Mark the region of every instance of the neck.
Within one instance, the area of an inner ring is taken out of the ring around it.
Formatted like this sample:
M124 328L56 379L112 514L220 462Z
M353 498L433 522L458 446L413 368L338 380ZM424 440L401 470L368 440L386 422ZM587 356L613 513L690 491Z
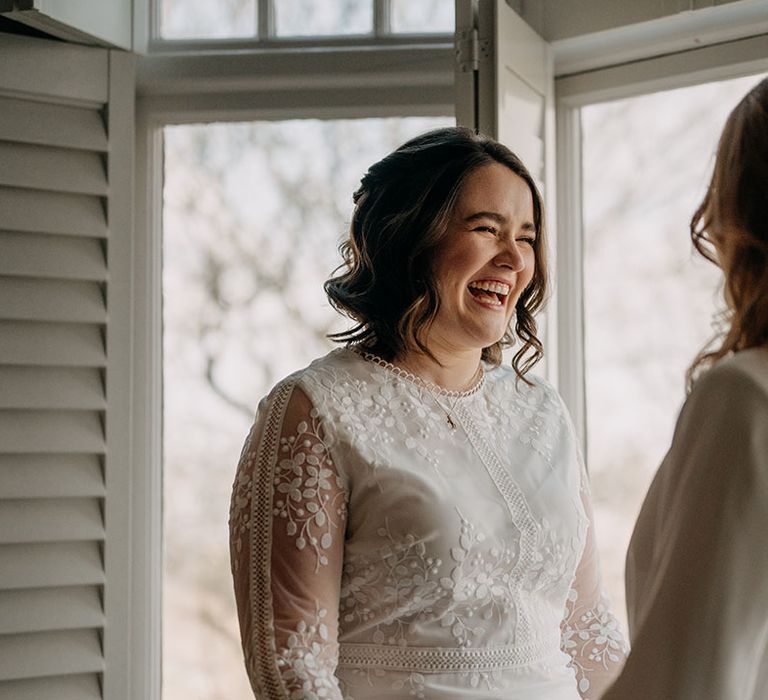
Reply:
M395 364L413 373L425 381L430 382L448 391L463 391L470 388L477 380L482 351L478 349L446 352L438 348L429 348L437 361L422 353L410 352L396 358Z

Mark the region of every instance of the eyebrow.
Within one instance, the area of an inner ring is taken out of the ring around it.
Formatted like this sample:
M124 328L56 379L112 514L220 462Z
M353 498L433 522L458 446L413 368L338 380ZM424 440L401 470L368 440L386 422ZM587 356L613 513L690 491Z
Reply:
M472 214L468 216L464 219L467 223L481 219L490 219L502 224L506 223L506 217L496 212L486 211L481 211Z
M501 225L506 224L508 219L498 212L488 211L478 211L464 218L465 223L470 223L482 219L489 219ZM536 232L536 227L532 222L528 221L523 224L521 228L528 231Z

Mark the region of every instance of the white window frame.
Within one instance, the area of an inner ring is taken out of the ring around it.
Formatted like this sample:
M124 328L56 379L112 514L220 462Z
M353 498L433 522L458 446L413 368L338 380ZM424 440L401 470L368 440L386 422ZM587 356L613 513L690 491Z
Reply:
M710 36L714 43L700 48L689 48L696 33L693 28L689 34L679 32L677 52L570 74L561 74L569 68L560 53L560 76L555 80L557 136L557 257L558 262L557 303L558 388L572 416L576 430L586 455L586 405L584 339L583 249L581 109L587 105L660 91L757 74L768 70L768 34L717 42L718 38L733 36L734 26L722 26L719 34L713 30ZM578 59L590 66L590 59L585 51ZM623 44L621 52L629 50L627 44ZM743 25L742 33L751 28Z
M386 46L440 45L445 43L445 35L438 33L394 33L391 21L391 0L373 0L373 24L371 32L359 34L319 36L277 36L275 5L280 0L255 0L257 13L256 34L251 37L204 39L168 39L161 36L161 0L140 0L150 5L145 9L148 30L143 48L150 53L160 53L186 51L221 51L244 50L260 51L317 48L340 48Z
M331 119L375 117L451 116L454 110L452 38L440 37L427 43L410 36L399 42L373 41L370 45L318 46L314 39L276 53L253 48L232 52L230 46L203 57L187 44L138 58L136 133L136 212L133 315L134 339L134 446L132 586L133 634L130 672L134 697L161 700L162 602L162 235L163 127L174 124L308 118Z

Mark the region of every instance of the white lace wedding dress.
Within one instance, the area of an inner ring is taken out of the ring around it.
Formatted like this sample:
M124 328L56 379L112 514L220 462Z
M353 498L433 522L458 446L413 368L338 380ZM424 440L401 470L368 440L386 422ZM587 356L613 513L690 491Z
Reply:
M395 369L341 348L281 382L260 405L236 474L230 518L233 574L247 669L257 698L380 700L416 697L428 700L596 700L624 662L623 642L615 621L603 602L584 471L566 412L556 392L539 378L529 388L508 368L490 369L474 389L460 394L440 392Z

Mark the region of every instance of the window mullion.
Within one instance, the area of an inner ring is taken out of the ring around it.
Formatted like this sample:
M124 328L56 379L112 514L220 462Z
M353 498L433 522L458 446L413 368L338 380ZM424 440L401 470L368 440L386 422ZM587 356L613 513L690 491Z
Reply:
M257 0L258 9L257 36L260 41L268 41L274 38L275 34L275 9L274 4L275 0Z
M378 38L391 35L391 0L373 0L374 6L374 36Z
M586 432L586 401L584 343L583 223L582 174L582 154L581 111L579 107L570 105L561 99L557 102L556 173L557 216L555 250L557 268L556 327L557 387L569 411L584 454L587 455Z
M162 38L162 4L161 0L150 0L149 5L149 21L150 25L149 32L149 42L151 43Z

